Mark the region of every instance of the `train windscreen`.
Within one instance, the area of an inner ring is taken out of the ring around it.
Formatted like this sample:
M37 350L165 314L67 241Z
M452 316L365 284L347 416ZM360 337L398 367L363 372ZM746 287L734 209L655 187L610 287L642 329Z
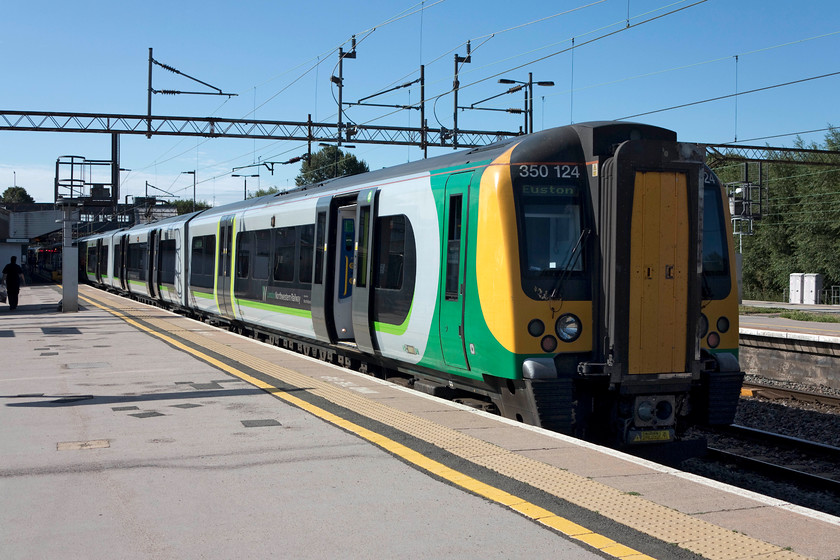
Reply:
M581 176L576 172L565 171L559 166L532 166L548 168L547 176L517 177L514 183L519 239L520 263L523 289L531 298L540 300L575 297L567 291L567 284L579 284L573 279L581 278L586 266L584 252L587 231L583 224L582 191ZM579 292L582 286L578 286L572 291ZM579 166L563 166L577 170ZM555 173L554 167L560 169Z
M724 299L731 292L729 253L721 189L720 185L715 176L707 171L704 186L703 235L702 245L703 249L703 299Z

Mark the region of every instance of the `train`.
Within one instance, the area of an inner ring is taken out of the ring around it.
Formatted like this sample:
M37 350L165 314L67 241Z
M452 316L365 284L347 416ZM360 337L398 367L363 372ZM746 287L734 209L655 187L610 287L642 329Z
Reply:
M604 121L557 127L474 148L357 175L337 178L283 192L79 239L80 271L90 284L179 312L309 355L384 378L399 377L418 390L462 400L514 420L588 440L626 447L680 442L691 426L729 424L734 418L744 374L738 363L738 299L729 209L723 185L705 164L703 146L678 141L675 131L646 124Z

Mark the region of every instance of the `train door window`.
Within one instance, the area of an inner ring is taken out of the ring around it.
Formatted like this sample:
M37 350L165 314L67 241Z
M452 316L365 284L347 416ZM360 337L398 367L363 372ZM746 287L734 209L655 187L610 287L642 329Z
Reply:
M323 284L323 273L326 227L326 212L322 212L318 214L316 227L317 235L315 251L314 278L314 284Z
M369 251L369 235L371 214L371 210L370 206L363 206L360 210L358 236L359 234L357 260L358 264L358 268L355 272L356 276L356 286L364 288L367 284L367 275Z
M273 280L281 282L294 282L295 253L296 241L295 227L288 227L275 230L275 242Z
M87 272L91 274L95 274L96 272L97 261L96 256L96 245L89 245L87 248L86 268Z
M406 220L404 215L383 217L379 219L377 251L379 261L375 285L378 289L400 290L403 283L403 272L405 252Z
M312 284L313 259L314 241L314 225L305 225L297 227L300 241L299 270L299 281L303 284Z
M271 231L266 229L254 232L254 251L253 278L261 280L267 280L269 275L271 256Z
M447 257L446 272L445 299L451 301L455 301L459 299L459 271L461 259L462 209L462 194L450 196L449 215L449 221L447 229Z
M107 277L109 275L108 264L108 251L107 247L103 245L101 252L100 274Z
M114 265L113 276L119 278L120 276L120 270L122 263L122 244L116 238L114 241Z
M244 232L238 235L237 240L237 254L236 258L237 278L248 278L249 274L250 260L254 236L252 232Z

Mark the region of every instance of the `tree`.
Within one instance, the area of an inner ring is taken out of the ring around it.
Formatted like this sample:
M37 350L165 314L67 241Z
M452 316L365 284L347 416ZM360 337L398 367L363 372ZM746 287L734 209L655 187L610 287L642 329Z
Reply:
M261 188L254 192L248 194L248 198L255 198L278 193L279 189L276 187L269 187L267 188Z
M176 207L178 215L187 214L193 212L193 200L176 200L171 202L172 205ZM211 208L211 205L205 201L195 201L195 211L198 211Z
M368 165L363 161L359 160L353 155L345 152L335 146L326 146L303 162L300 173L295 179L295 185L301 186L318 183L333 178L353 175L370 171Z
M789 285L790 273L819 273L824 275L824 288L840 284L840 171L837 167L797 165L773 163L763 165L762 182L767 188L767 198L762 205L762 218L754 222L754 235L743 236L743 272L742 281L745 299L781 300ZM795 148L837 151L840 146L840 129L830 128L823 145L807 144L797 139ZM741 181L743 162L735 165L729 164L714 170L724 183ZM750 176L758 176L757 164L752 163Z
M22 187L13 186L6 189L2 196L2 203L7 204L31 203L35 202L34 198L29 195L26 190Z

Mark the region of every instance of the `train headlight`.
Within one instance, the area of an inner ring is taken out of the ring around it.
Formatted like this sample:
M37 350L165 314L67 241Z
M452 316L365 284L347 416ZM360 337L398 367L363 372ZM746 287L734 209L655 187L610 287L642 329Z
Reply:
M712 332L707 338L707 343L710 348L716 348L720 343L720 335L716 332Z
M671 419L673 414L674 407L668 400L662 400L657 402L656 409L655 413L657 418L660 422L665 422Z
M534 319L529 322L528 327L528 331L531 336L538 337L542 335L545 331L545 325L540 319Z
M730 326L730 323L727 317L720 317L716 323L717 329L719 332L724 333L728 331Z
M541 343L541 347L544 352L549 353L554 352L556 349L558 344L557 339L550 335L549 335L542 338Z
M645 400L639 403L636 410L636 414L638 419L645 423L651 422L653 419L655 411L655 406L653 402Z
M647 396L639 396L635 398L634 409L634 422L636 427L655 427L670 426L674 424L675 398L670 395Z
M555 325L555 331L558 337L564 342L569 343L577 340L581 333L582 327L580 319L576 316L572 314L564 314L559 317Z
M698 324L698 336L701 338L707 334L709 326L709 322L705 314L701 314Z

